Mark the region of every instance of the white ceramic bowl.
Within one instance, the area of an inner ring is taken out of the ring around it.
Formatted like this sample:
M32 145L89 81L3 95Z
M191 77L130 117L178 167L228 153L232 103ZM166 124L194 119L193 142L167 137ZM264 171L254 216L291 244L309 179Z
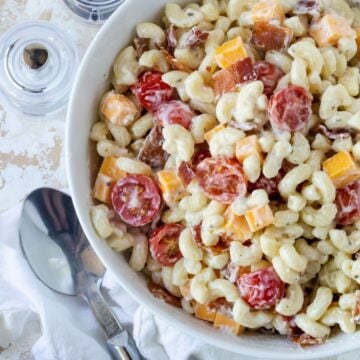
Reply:
M251 334L235 337L219 331L189 315L184 311L172 307L153 297L147 289L145 280L142 275L134 272L121 255L116 253L97 235L92 226L89 211L92 202L91 195L90 172L90 151L89 132L92 124L97 118L99 99L108 85L113 62L120 49L126 46L134 36L136 24L145 21L153 21L160 18L164 11L164 5L169 1L163 0L127 0L105 24L98 33L87 52L80 67L71 96L68 113L66 136L66 153L67 168L70 188L77 214L86 235L105 266L115 274L119 282L134 298L160 317L176 328L213 345L241 354L268 359L314 359L338 354L360 348L360 333L353 335L340 334L333 337L323 345L303 349L290 343L285 337L255 334ZM177 4L188 2L176 0Z

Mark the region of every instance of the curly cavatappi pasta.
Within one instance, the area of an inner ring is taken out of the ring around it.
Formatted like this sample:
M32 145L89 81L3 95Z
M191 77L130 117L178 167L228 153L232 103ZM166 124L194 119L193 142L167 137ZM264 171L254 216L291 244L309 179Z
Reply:
M137 24L135 40L120 52L114 63L112 88L101 98L98 121L92 127L90 137L97 145L97 153L103 158L93 189L93 197L99 203L91 208L91 214L95 230L116 251L125 251L134 270L144 272L153 294L205 321L240 336L246 329L272 329L302 345L318 344L324 341L335 326L347 333L354 333L360 317L360 98L360 51L360 11L351 7L345 0L270 0L205 0L182 7L174 3L167 4L162 22L157 24L150 22Z

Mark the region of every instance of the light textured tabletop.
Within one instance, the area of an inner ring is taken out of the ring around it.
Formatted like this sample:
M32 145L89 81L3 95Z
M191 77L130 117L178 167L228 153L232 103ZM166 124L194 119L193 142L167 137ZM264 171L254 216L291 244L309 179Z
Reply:
M7 106L5 100L1 96L0 104L0 213L18 203L32 190L41 186L49 186L57 188L65 188L67 183L64 160L64 151L63 147L66 109L63 109L57 113L48 117L30 118L16 112ZM49 21L66 30L76 43L81 57L99 28L94 25L88 25L69 11L64 5L62 0L0 0L0 36L12 26L22 21L40 19Z
M64 136L66 108L55 114L47 117L29 118L13 110L5 105L4 98L0 98L0 213L12 207L22 201L26 195L34 189L43 186L47 186L64 189L67 185L64 154ZM40 19L49 21L56 24L68 32L75 42L81 57L98 30L98 26L88 25L69 11L61 0L0 0L0 36L13 25L22 21ZM354 360L360 359L359 352L337 357L337 360Z

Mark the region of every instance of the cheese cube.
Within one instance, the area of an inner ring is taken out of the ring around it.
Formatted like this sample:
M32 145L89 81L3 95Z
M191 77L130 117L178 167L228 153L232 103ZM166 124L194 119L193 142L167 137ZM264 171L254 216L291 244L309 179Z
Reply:
M220 124L218 125L206 133L204 135L204 139L209 143L214 135L221 130L225 128L225 126L224 124Z
M105 157L103 161L99 171L100 173L109 177L116 181L121 179L125 177L126 173L117 166L117 158L115 157Z
M243 333L244 333L245 329L244 327L236 322L232 319L219 312L217 312L213 324L214 328L221 328L226 329L230 331L235 335L239 335Z
M243 59L248 56L247 51L242 40L241 35L224 43L215 50L215 55L216 61L219 67L223 68L227 68L235 63L239 60Z
M341 151L330 158L326 160L322 163L323 168L329 176L333 182L336 188L340 188L345 186L350 183L360 178L360 169L356 165L350 153L346 151Z
M345 18L339 16L334 14L326 14L316 23L311 26L309 32L316 42L319 47L331 46L337 44L338 40L344 37L355 37L355 33Z
M257 155L262 161L262 154L260 146L256 135L252 135L244 138L240 140L236 143L236 156L237 160L241 163L249 156L254 154Z
M225 233L231 240L242 241L249 239L253 235L244 216L238 216L233 213L229 207L224 214L225 222L224 229L223 229Z
M96 179L93 190L93 196L98 200L110 205L112 204L111 197L111 193L113 185L119 180L123 178L127 175L124 171L118 168L116 164L117 158L113 157L106 157L103 161Z
M120 125L127 126L131 124L135 120L135 116L138 111L134 103L127 97L123 95L117 94L111 90L110 92L106 93L102 99L100 106L100 113L108 120L116 125Z
M112 178L103 174L99 172L96 179L93 190L93 197L98 200L107 204L110 205L112 204L111 197L111 193L113 186L115 182Z
M271 1L267 0L262 0L256 3L255 3L251 10L251 15L254 23L262 21L269 22L273 20L277 20L280 24L284 21L285 17L284 13L278 1L274 0Z
M214 322L216 314L216 311L214 310L210 311L206 305L197 303L195 307L195 316L200 319L203 320L210 322Z
M245 213L245 217L251 231L255 232L273 223L274 219L272 211L269 205L267 204L263 206L258 206L249 210Z
M165 169L158 172L157 173L160 188L163 194L164 201L168 203L172 203L181 199L185 194L185 189L182 181L178 175L177 171L174 169Z

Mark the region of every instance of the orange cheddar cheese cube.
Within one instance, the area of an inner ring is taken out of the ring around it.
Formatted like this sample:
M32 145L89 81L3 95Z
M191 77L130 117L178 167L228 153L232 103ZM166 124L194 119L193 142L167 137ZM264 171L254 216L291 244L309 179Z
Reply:
M125 177L126 173L117 166L117 158L112 156L104 158L99 171L100 173L109 177L117 181Z
M127 126L131 124L135 120L135 116L138 111L134 103L127 97L123 95L116 94L113 90L104 95L101 101L100 108L100 112L105 118L111 122L116 125L120 125Z
M207 306L203 304L197 303L195 306L195 316L199 319L204 320L210 322L214 322L216 314L216 311L214 310L209 310Z
M125 177L127 174L116 165L117 158L113 157L106 157L103 161L100 168L94 185L93 192L93 197L107 204L111 205L111 193L113 185L119 180Z
M278 1L274 0L271 1L267 0L262 0L256 3L255 3L251 10L251 15L254 23L258 22L263 21L269 22L274 20L278 20L279 24L283 22L285 18L285 15Z
M264 206L258 206L249 210L245 213L245 217L251 231L255 232L273 223L274 219L272 211L269 205L267 204Z
M244 241L251 238L252 233L246 220L244 216L238 216L233 213L229 207L224 214L225 222L224 231L227 236L233 240L240 241Z
M170 203L180 200L185 194L185 189L182 181L178 175L177 171L174 169L165 169L158 172L157 173L160 188L163 194L163 199L164 197L165 202Z
M236 152L235 152L237 160L241 163L249 156L252 155L258 155L261 160L262 160L262 154L260 146L258 142L257 137L256 135L252 135L244 138L240 140L236 143Z
M336 188L340 188L345 186L350 183L360 178L360 169L356 165L350 153L346 151L341 151L330 158L326 160L322 163L323 168L333 182Z
M355 33L354 31L346 20L346 19L334 14L326 14L316 23L311 26L309 32L316 42L319 47L329 46L336 45L339 39L346 37L355 37Z
M216 133L225 128L225 126L224 124L220 124L218 125L206 133L204 135L204 139L209 143L212 138Z
M245 330L243 326L239 324L229 317L219 312L217 312L214 320L213 327L216 328L222 328L228 330L234 334L234 335L238 335L242 334Z
M94 186L93 191L93 197L98 200L107 204L110 205L112 204L111 198L111 194L112 188L115 183L115 181L110 177L101 173L98 173Z
M248 54L242 39L240 35L239 36L224 43L215 50L215 56L217 64L221 68L227 68L235 63L239 60L241 60L248 56Z

